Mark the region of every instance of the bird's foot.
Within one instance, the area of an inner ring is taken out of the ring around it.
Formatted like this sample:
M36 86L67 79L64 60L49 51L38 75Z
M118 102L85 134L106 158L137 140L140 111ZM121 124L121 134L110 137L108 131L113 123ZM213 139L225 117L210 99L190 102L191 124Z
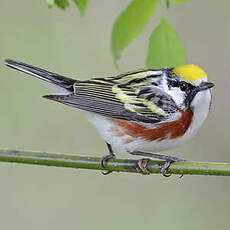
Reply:
M167 174L167 172L166 172L169 167L173 161L164 161L166 162L162 165L158 165L159 169L160 169L161 173L164 177L170 177L171 175L172 174Z
M109 154L102 157L101 161L101 165L104 169L105 167L105 163L110 159L116 158L116 157L112 149L112 146L108 143L105 144L107 145L109 152ZM103 175L107 175L113 172L109 170L102 172Z
M172 163L177 162L186 161L183 159L177 158L169 156L167 156L165 160L164 164L159 164L158 166L161 171L161 174L165 177L170 177L171 175L172 174L167 174L167 169L169 168ZM180 177L181 178L183 177L183 173Z
M105 164L108 160L116 158L115 155L116 154L108 154L110 155L106 155L102 157L101 161L101 165L104 169L105 168ZM103 171L102 173L103 175L107 175L113 172L109 170L106 171Z
M157 159L166 161L162 164L159 164L157 165L160 170L161 170L161 174L166 177L168 177L172 174L167 174L167 170L171 164L171 163L176 162L178 162L185 161L185 160L178 158L170 156L157 154L153 153L149 153L138 151L132 151L134 152L129 152L130 154L135 155L142 156L150 158L154 158ZM143 171L140 166L139 168L143 173ZM182 173L181 178L183 175ZM140 165L141 165L141 163L139 163ZM142 161L141 159L140 162ZM142 162L142 166L143 164ZM146 168L145 166L144 168Z
M137 165L137 170L139 171L144 175L149 175L150 173L150 172L147 167L149 160L150 159L144 158L146 159L142 159L138 160Z

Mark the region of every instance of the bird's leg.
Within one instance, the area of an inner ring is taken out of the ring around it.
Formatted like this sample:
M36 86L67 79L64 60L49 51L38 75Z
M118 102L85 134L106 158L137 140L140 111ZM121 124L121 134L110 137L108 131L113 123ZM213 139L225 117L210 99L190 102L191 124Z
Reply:
M170 164L174 162L184 161L186 160L170 156L162 155L158 154L148 153L138 151L134 151L132 152L128 152L133 155L144 156L146 157L158 159L165 160L165 163L163 165L159 165L160 171L161 169L161 174L166 177L169 177L170 175L171 174L166 174L166 170L169 168ZM138 163L138 165L140 169L144 174L148 174L148 170L145 166L143 169L143 165L142 162L147 160L145 159L141 159ZM145 165L147 165L146 162ZM142 167L139 166L141 165Z
M101 165L104 169L105 167L104 163L110 159L114 158L116 157L112 149L112 146L108 143L106 141L107 148L108 146L109 154L102 157L101 161ZM101 173L103 173L103 175L107 175L113 172L109 170L106 171Z

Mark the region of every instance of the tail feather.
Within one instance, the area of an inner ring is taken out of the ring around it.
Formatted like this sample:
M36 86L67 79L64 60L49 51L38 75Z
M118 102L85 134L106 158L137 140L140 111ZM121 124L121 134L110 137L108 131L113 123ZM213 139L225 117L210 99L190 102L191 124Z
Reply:
M75 82L76 84L76 80L69 78L63 76L55 73L50 72L40 68L20 62L15 61L10 59L6 59L5 61L6 65L12 68L23 72L38 78L45 81L53 84L72 92L74 91L73 86Z

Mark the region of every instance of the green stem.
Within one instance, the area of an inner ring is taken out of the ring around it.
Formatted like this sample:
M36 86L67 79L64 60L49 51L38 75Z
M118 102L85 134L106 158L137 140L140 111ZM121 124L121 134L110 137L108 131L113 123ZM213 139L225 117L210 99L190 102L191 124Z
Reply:
M29 164L33 164L47 166L65 167L74 168L78 168L100 170L108 170L120 172L125 172L140 173L137 166L138 160L118 159L112 159L105 165L105 169L103 169L100 163L102 158L96 157L80 156L76 155L64 154L59 154L40 152L27 151L13 150L8 150L0 149L0 161L5 162L11 162ZM167 171L167 173L174 174L178 174L209 175L213 175L230 176L230 164L228 163L199 162L190 162L179 162L173 163ZM147 167L151 173L160 173L158 165L163 163L163 161L149 160Z
M163 0L159 0L160 8L160 16L162 19L165 15L165 12Z

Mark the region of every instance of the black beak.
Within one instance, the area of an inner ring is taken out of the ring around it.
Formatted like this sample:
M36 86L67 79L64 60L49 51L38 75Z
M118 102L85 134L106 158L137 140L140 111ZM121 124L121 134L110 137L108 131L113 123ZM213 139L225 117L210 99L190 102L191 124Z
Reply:
M215 86L213 83L209 82L202 82L199 86L195 87L192 91L187 97L185 101L185 105L188 107L190 107L190 105L192 101L198 92L206 90L211 88Z
M202 82L197 88L198 93L199 91L203 91L211 88L215 86L213 83L209 82Z

